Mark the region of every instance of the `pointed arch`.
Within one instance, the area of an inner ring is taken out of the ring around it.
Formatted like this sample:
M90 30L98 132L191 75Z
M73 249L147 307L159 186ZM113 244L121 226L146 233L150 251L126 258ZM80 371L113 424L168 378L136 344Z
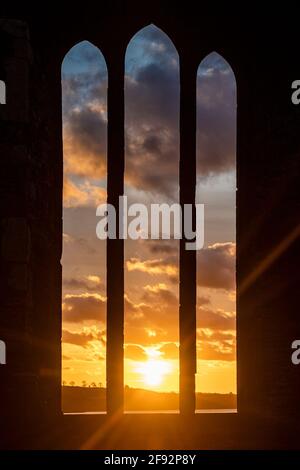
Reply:
M205 204L205 247L197 253L197 363L196 392L234 393L228 408L236 408L234 398L236 391L236 327L235 323L236 301L235 269L236 263L235 253L236 233L236 88L235 76L231 67L225 59L216 52L212 52L203 59L198 68L197 79L197 176L196 202ZM203 408L203 404L197 396L197 409Z
M135 201L141 202L149 208L151 202L162 203L170 203L179 202L179 101L180 97L179 64L178 54L170 38L161 30L152 24L137 32L128 44L125 59L125 193L128 197L128 203ZM179 391L179 288L178 284L179 268L179 243L175 240L160 240L140 239L135 241L125 239L125 384L135 388L142 388L154 391ZM153 403L142 400L141 411L163 409L164 406L174 410L178 409L176 398L173 403L163 404ZM132 409L129 393L125 392L125 409Z
M88 41L82 41L69 50L62 63L62 109L64 168L63 215L62 290L62 378L65 383L86 386L91 382L100 388L97 410L89 408L89 403L79 402L75 410L69 409L67 397L68 390L64 387L63 395L63 411L106 411L106 405L106 345L106 243L97 239L95 235L95 210L100 203L106 202L107 184L107 71L105 60L100 50Z

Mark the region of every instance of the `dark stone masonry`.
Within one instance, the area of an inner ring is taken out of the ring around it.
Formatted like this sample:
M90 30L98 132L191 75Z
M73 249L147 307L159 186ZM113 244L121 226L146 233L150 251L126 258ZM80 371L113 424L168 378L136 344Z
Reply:
M257 15L240 17L192 13L188 16L173 5L171 11L160 2L152 2L145 12L136 2L107 1L106 6L75 7L42 5L17 7L12 0L9 6L0 8L0 79L6 84L6 104L0 106L0 271L0 339L6 343L7 365L0 365L0 447L7 448L175 448L219 449L224 448L299 448L300 412L300 367L291 363L291 343L300 337L299 282L299 249L300 107L291 103L291 83L300 77L299 27L290 17L280 16L269 19ZM63 416L61 412L61 276L62 226L62 169L61 64L65 54L74 44L86 39L101 49L107 62L109 78L108 101L108 200L113 203L123 192L124 148L124 89L123 64L126 47L131 37L140 29L153 22L171 38L180 55L181 103L180 127L181 137L180 172L181 202L193 202L195 187L196 70L202 59L210 52L217 51L227 60L235 73L237 85L237 294L238 414L193 415L193 368L190 343L186 341L195 308L195 252L187 252L181 247L180 275L181 377L181 415L121 415L123 386L122 344L123 326L123 240L109 240L107 249L110 262L107 269L108 303L108 415Z

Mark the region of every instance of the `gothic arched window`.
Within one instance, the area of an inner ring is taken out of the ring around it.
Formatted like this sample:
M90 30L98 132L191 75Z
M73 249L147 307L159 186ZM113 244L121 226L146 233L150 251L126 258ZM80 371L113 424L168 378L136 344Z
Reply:
M62 292L62 347L63 411L104 411L106 398L105 390L106 384L106 242L97 240L95 230L95 212L98 205L106 202L107 192L107 164L106 160L107 122L107 71L105 59L99 50L86 40L76 45L66 54L62 66L63 141L64 163L63 219ZM98 387L98 401L93 404L91 400L80 400L71 410L68 398L70 384L85 387Z
M179 375L179 240L161 238L167 235L162 233L159 240L150 240L150 223L138 240L125 240L125 342L124 355L125 389L125 411L136 409L146 411L163 409L171 411L178 409ZM179 59L176 49L168 36L154 25L149 25L138 32L131 40L127 48L125 62L125 194L128 198L128 204L143 203L149 212L151 203L172 205L179 202ZM147 390L138 394L133 392L133 388ZM155 393L150 392L165 392L169 394Z
M205 204L205 247L197 253L197 363L196 392L227 394L232 393L232 402L221 400L219 408L237 408L233 399L236 393L236 329L235 316L236 312L235 255L236 227L236 83L234 74L228 63L218 54L214 52L204 58L199 66L197 74L197 179L196 202ZM196 409L203 409L205 397L197 393Z

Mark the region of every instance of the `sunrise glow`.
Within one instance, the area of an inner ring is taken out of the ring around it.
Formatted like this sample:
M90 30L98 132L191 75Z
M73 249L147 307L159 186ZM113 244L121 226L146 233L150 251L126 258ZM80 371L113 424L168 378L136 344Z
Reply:
M160 386L162 383L166 374L170 373L171 369L171 365L166 361L151 359L144 363L141 363L135 370L142 375L144 383L147 386L151 385L155 387Z

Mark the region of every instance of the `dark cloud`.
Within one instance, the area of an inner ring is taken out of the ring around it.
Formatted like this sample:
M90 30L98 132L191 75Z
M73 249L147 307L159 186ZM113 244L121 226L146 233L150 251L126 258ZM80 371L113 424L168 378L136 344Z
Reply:
M126 129L126 182L136 188L173 198L177 196L179 168L179 64L177 53L170 39L158 29L153 26L149 26L136 35L132 44L127 50L126 59L125 95ZM197 129L197 147L198 173L201 177L232 170L235 164L235 137L236 97L234 76L228 64L217 54L212 53L202 62L197 81L198 92L197 105L198 120ZM72 147L88 155L91 160L90 169L91 176L100 165L104 166L104 158L106 151L106 121L96 105L106 106L106 76L103 67L88 75L89 68L76 74L64 73L63 95L65 115L65 129L70 139ZM95 53L87 48L83 53L89 67L96 58Z
M101 104L106 108L106 90L107 84L106 73L105 71L96 73L86 72L80 72L75 75L72 75L65 73L62 80L63 100L63 113L64 119L68 119L69 115L77 108L78 109L86 106L86 104L91 102Z
M157 241L153 240L148 240L143 243L146 243L150 253L155 254L160 254L164 255L173 256L175 261L176 258L177 260L179 248L178 245L178 241L173 241L161 240Z
M197 299L197 306L209 305L211 302L210 298L205 296L198 296Z
M199 307L197 313L197 324L198 328L205 328L213 330L235 330L236 326L236 322L235 315L231 312L226 312L222 310L218 310L216 311L202 307Z
M128 76L126 83L126 139L127 147L126 175L129 182L137 187L141 187L149 191L156 191L168 196L174 195L178 186L179 116L179 67L176 54L171 56L170 51L173 47L169 40L164 40L164 44L170 43L169 49L157 47L156 55L150 54L149 62L145 65L141 64L134 76ZM197 80L197 169L199 176L203 177L232 170L235 164L236 114L236 93L234 76L228 64L217 54L213 53L209 55L201 65ZM155 155L153 144L148 149L147 141L155 142ZM155 34L157 42L160 34L156 30ZM166 57L164 62L161 57Z
M99 173L106 164L106 145L107 123L103 116L99 111L88 106L86 106L78 110L73 111L69 114L65 128L65 132L71 147L71 153L79 154L78 161L79 164L74 168L75 164L71 169L81 176L101 176ZM87 175L87 167L85 162L82 162L81 157L89 160L89 174ZM73 155L67 156L67 157L73 164ZM83 173L79 173L81 168Z
M142 299L145 304L152 305L158 304L159 305L165 305L171 307L178 306L178 299L174 293L170 290L164 286L153 287L153 290L149 290L152 288L147 286L145 292L142 297Z
M105 152L106 148L104 144L106 140L106 122L96 110L89 108L85 108L78 112L73 112L69 119L69 128L75 139L75 143L81 146L84 151L90 152L97 157Z
M104 285L100 279L92 282L87 278L80 277L78 278L64 278L63 281L63 286L65 290L73 290L87 292L100 292L100 290L103 290Z
M230 290L235 289L235 264L236 260L235 255L235 244L230 242L226 243L215 244L203 249L198 252L197 259L197 281L198 285L211 288Z
M63 320L66 322L73 322L75 323L92 320L97 321L95 322L105 321L106 313L106 302L104 298L99 295L95 294L66 294L63 300Z
M71 332L67 330L63 330L62 333L62 341L65 343L71 344L79 346L86 348L91 341L95 341L95 340L99 341L103 344L105 344L105 342L104 338L105 332L103 331L99 331L98 333L92 332L86 333L88 332L82 331L78 333Z
M146 136L143 142L143 147L146 152L157 154L159 155L161 150L161 141L158 136L154 135L149 135L147 136Z
M149 129L153 128L156 133L161 129L161 137L164 131L171 132L173 137L179 138L173 134L178 130L179 120L179 64L177 60L174 66L168 67L167 64L160 64L153 62L145 65L141 65L137 73L134 77L127 77L125 84L126 124L129 128L133 127L142 130L144 126Z
M178 61L174 61L176 65L168 66L162 63L153 62L140 67L134 77L127 77L125 84L126 110L126 179L131 185L148 191L161 193L170 197L177 191L179 164L179 70Z
M199 68L197 78L197 170L199 175L203 177L212 174L224 172L232 170L235 166L236 144L236 90L234 74L228 64L217 53L212 53L204 59Z

